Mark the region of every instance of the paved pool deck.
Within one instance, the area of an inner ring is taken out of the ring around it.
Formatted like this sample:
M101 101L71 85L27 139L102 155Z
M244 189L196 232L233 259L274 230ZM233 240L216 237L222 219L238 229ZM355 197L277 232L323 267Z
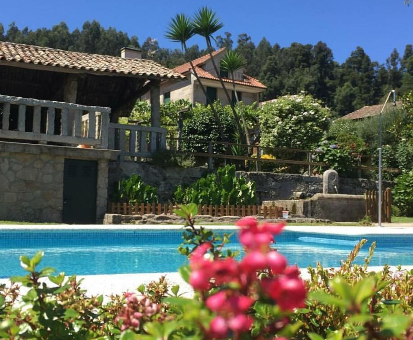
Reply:
M100 295L109 296L112 294L119 294L136 291L137 287L143 283L146 284L157 279L164 274L171 285L179 284L181 288L180 291L187 296L194 294L191 287L181 279L178 273L151 273L149 274L126 274L77 276L83 279L81 287L87 291L89 295ZM365 227L363 226L313 226L309 225L305 226L285 226L286 230L311 232L314 233L328 233L346 235L352 235L385 234L392 235L396 234L401 235L413 235L413 224L391 224L383 223L382 227L372 226ZM82 229L107 230L126 229L130 230L149 229L181 229L183 225L75 225L0 225L0 230L37 230L41 229L54 230L77 230ZM213 229L238 229L232 225L205 225L205 227ZM10 284L9 279L0 279L0 284ZM306 269L302 269L302 278L308 277ZM380 271L382 267L369 267L373 271ZM412 269L413 266L403 266L404 269Z

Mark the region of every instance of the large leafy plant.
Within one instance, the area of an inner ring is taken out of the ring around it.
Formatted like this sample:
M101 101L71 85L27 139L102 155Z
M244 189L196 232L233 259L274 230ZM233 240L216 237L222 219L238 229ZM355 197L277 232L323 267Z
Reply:
M131 204L142 203L158 203L158 197L156 188L149 185L145 184L140 176L133 173L130 178L123 180L118 182L117 190L114 196L114 200L120 202L126 202Z
M255 183L252 181L247 181L245 177L236 175L236 169L234 165L228 165L225 167L218 169L216 174L212 173L200 179L189 187L185 188L178 186L174 194L174 200L178 203L182 203L186 204L190 203L194 203L202 205L251 205L256 203Z

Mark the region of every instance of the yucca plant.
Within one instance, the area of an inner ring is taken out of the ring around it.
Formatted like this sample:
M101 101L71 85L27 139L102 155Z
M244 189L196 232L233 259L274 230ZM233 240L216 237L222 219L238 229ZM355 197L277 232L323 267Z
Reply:
M172 41L181 43L181 47L186 54L188 50L186 43L191 38L195 35L195 28L191 21L189 17L184 14L177 14L171 21L168 27L167 32L165 35L166 38ZM222 127L219 116L212 103L208 95L205 87L202 83L194 65L192 61L189 61L192 71L195 77L199 84L202 91L210 106L218 125L221 140L225 140Z
M234 116L235 123L242 139L244 140L246 137L242 131L242 130L238 115L233 104L227 89L224 83L214 59L212 53L212 43L213 35L224 26L216 16L216 13L207 7L202 7L194 16L193 22L192 22L194 29L195 34L197 34L205 38L207 45L207 49L211 59L214 69L222 87L229 102Z

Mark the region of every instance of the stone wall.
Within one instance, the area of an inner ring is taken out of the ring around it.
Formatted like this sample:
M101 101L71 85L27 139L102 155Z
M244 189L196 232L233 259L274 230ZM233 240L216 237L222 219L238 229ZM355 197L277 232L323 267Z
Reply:
M101 222L106 211L107 201L108 171L108 159L115 159L117 153L112 151L93 149L81 149L70 147L0 142L0 220L39 222L62 222L64 161L66 158L77 159L98 160L97 199L97 221Z
M192 184L204 175L207 171L206 167L190 168L186 169L182 168L166 168L145 163L125 162L109 162L109 197L110 197L118 181L129 178L133 174L139 175L145 183L157 188L160 202L165 203L169 201L173 197L173 193L177 185L188 184Z
M309 200L304 200L304 216L319 219L328 219L332 221L343 222L351 222L360 221L366 215L365 200L364 195L353 195L331 194L317 194Z
M161 202L165 203L172 198L174 189L177 185L188 184L192 184L208 171L205 167L184 169L180 168L165 168L144 163L124 162L111 162L109 168L109 190L111 194L116 182L129 177L134 173L141 176L144 182L150 185L157 187ZM237 172L243 175L248 179L255 181L256 186L258 205L264 201L279 200L290 200L294 192L303 192L309 197L322 192L322 177L314 176L306 176L295 174L282 174L259 172ZM362 195L366 189L372 189L376 188L377 182L364 179L351 179L341 178L339 181L339 194ZM382 186L387 187L392 183L385 182Z
M309 197L322 192L323 181L321 176L306 176L295 174L284 174L257 172L251 172L247 173L243 173L248 179L256 181L257 195L259 202L274 200L284 200L293 198L293 192L303 192ZM371 180L359 178L339 178L339 185L338 194L357 195L363 195L366 190L377 190L377 182ZM383 188L390 187L392 186L392 182L383 182Z

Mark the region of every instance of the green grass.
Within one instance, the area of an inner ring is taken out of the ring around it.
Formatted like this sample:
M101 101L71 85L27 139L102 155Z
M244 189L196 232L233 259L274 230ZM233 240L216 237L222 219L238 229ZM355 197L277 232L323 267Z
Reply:
M392 223L413 223L413 217L392 217Z

